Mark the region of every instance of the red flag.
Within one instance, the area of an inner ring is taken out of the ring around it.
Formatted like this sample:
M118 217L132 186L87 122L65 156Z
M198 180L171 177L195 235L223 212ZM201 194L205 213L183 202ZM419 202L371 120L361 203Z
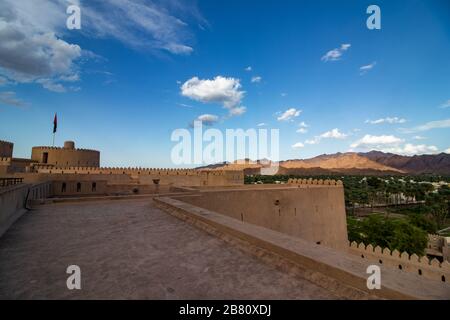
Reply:
M55 113L53 124L54 124L53 129L53 133L56 133L57 127L57 114Z

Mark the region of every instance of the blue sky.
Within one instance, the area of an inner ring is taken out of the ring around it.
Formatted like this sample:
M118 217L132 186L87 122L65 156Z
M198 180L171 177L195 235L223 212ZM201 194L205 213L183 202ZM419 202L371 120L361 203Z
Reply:
M378 150L407 154L450 152L450 3L445 0L416 1L268 1L148 1L114 0L108 1L26 0L22 1L4 0L0 5L0 139L15 142L15 157L30 157L32 145L51 145L53 114L57 112L59 121L56 142L59 146L66 140L75 140L78 147L98 149L102 152L102 166L122 166L171 167L170 152L175 143L170 140L172 130L186 128L197 117L208 120L218 129L276 128L280 130L280 159L306 158L325 153ZM72 2L81 8L81 30L67 30L65 9ZM381 30L368 30L366 7L375 3L381 8Z

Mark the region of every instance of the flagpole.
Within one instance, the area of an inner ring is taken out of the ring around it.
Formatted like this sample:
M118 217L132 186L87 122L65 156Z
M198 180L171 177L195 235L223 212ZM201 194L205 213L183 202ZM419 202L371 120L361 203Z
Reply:
M54 148L55 144L55 131L53 134L53 145L52 145Z

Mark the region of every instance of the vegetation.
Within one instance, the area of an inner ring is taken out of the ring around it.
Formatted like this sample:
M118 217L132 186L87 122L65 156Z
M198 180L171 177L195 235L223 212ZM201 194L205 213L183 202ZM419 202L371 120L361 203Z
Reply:
M450 226L450 189L448 185L450 181L450 177L440 176L353 176L305 176L279 175L269 176L254 175L245 177L245 183L249 184L258 183L285 183L290 178L337 179L342 180L344 185L345 201L347 211L349 240L368 244L377 245L410 253L423 254L427 243L427 233L434 234L441 230ZM435 186L433 183L442 181L448 183ZM450 231L441 235L447 235Z
M392 250L396 249L401 252L405 251L411 254L415 253L422 256L427 245L427 232L414 225L406 220L400 219L391 219L378 215L372 215L360 220L351 217L348 218L348 232L349 240L359 243L370 244L384 248L386 247Z

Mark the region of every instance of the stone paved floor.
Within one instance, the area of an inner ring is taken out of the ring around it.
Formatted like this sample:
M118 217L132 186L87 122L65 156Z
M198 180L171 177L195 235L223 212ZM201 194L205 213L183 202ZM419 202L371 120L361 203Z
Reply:
M149 199L76 203L41 206L20 218L0 240L0 299L7 299L179 299L326 299L335 298L331 293L307 281L282 272L222 241L153 207ZM66 286L66 267L73 264L81 267L82 289L69 291Z

